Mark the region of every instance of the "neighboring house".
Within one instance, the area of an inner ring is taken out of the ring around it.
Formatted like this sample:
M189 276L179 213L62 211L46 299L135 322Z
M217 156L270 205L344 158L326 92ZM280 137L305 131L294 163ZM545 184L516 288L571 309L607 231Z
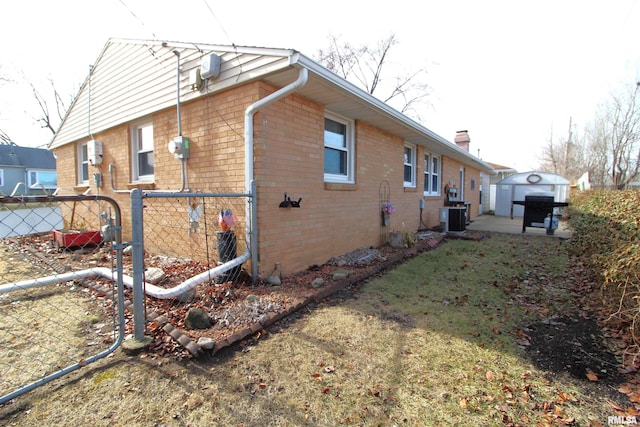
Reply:
M23 147L11 144L0 144L0 193L7 195L36 195L46 193L52 193L57 187L56 161L52 152L46 149Z
M179 134L190 138L190 150L187 172L190 191L249 191L252 179L257 185L257 220L260 276L267 275L279 261L283 274L290 274L352 250L382 244L381 231L393 230L410 232L439 225L439 209L444 206L444 184L458 187L460 197L470 201L470 216L477 216L481 173L492 174L491 166L294 50L151 41L108 40L52 142L59 169L70 172L59 176L59 187L112 196L122 207L125 238L129 228L129 194L114 191L105 183L116 182L118 188L169 190L180 188L182 176L178 162L166 147ZM389 188L389 198L395 209L388 227L382 228L380 200L381 188ZM278 208L285 192L295 199L304 198L300 209ZM95 173L104 173L102 188L96 188ZM90 160L101 150L100 165L93 166ZM176 239L191 239L187 233L176 229ZM101 140L101 147L93 146L92 140Z
M604 185L600 185L592 184L590 178L590 174L588 170L581 175L575 183L572 182L572 186L579 190L588 190L592 188L616 189L610 176L607 176L605 179ZM626 189L640 189L640 179L635 181L630 182L626 185Z
M491 176L490 183L492 185L494 185L505 178L511 175L518 173L516 169L507 166L503 166L495 163L487 162L494 170L495 174Z

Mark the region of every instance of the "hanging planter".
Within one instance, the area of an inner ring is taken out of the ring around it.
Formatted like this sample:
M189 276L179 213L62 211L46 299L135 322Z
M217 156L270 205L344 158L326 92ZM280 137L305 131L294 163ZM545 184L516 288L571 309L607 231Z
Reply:
M394 211L395 213L395 209L393 205L387 202L382 207L382 220L383 226L389 226L390 224L390 216Z

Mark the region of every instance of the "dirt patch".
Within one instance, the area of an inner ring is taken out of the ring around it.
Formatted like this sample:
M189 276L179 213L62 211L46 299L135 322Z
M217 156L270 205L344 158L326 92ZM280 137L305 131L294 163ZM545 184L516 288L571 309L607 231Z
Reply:
M561 317L556 319L548 319L529 325L525 330L529 336L531 344L528 348L527 354L538 368L555 373L565 372L578 380L587 380L591 378L605 384L620 384L623 380L623 376L618 373L620 362L605 344L600 325L593 319L574 317Z

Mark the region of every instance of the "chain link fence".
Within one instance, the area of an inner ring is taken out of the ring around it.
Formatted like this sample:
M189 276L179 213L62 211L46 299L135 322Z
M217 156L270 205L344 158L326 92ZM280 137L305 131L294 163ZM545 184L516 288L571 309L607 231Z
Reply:
M135 341L144 342L151 334L153 345L162 345L165 339L160 328L194 355L200 348L186 339L174 325L180 325L184 319L175 316L177 304L183 304L188 297L193 305L214 301L236 283L248 281L251 276L245 270L252 260L249 237L252 233L252 197L247 194L225 193L165 193L134 190L131 194L131 223L123 230L120 208L114 200L103 196L37 196L0 198L0 312L0 404L108 355L120 346L126 333ZM123 233L130 237L130 241L122 242Z
M4 403L23 393L108 355L121 344L125 331L125 323L123 303L121 225L119 207L112 199L99 196L34 196L30 197L0 197L0 350L0 403Z
M159 262L166 268L167 261L171 264L189 262L201 265L203 269L210 269L233 259L247 251L247 243L245 239L246 222L245 209L247 202L246 196L227 193L166 193L144 193L143 225L144 229L143 236L146 266L151 266ZM217 278L217 282L224 281L235 281L240 279L241 269L237 268Z
M201 349L174 326L189 323L183 316L185 309L211 304L218 292L228 293L234 284L247 281L251 275L243 269L251 258L250 241L252 222L245 219L253 217L250 210L253 200L251 195L234 193L183 193L141 192L135 189L131 194L131 268L133 301L134 339L143 341L161 328L193 354L198 354Z

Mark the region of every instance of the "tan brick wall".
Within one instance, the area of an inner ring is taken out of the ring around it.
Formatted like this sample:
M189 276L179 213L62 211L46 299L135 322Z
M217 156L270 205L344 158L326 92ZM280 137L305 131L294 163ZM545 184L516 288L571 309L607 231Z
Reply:
M460 188L460 168L464 167L465 171L464 196L464 201L470 201L471 217L478 216L480 199L480 188L481 180L480 171L465 165L463 165L459 162L443 156L443 179L442 184L443 186L452 180L456 187ZM475 182L472 190L472 180Z
M416 189L403 188L403 160L404 140L385 133L363 122L356 122L356 185L333 185L324 183L323 156L324 108L294 95L270 106L256 117L256 175L259 197L260 269L262 274L268 274L279 261L285 274L301 270L313 264L322 264L332 257L360 247L381 245L383 231L394 230L413 232L422 227L420 215L420 200L423 196L423 165L424 149L419 147L418 152ZM391 194L391 202L396 208L388 228L381 228L380 195L382 182L388 182ZM444 206L444 197L427 197L423 220L427 227L437 226L439 222L439 208ZM466 167L467 197L478 198L479 172ZM293 199L302 198L301 208L278 208L285 192ZM460 164L445 158L444 174L447 179L455 171L459 171ZM470 179L477 174L475 191L470 190ZM472 214L477 215L477 202L472 207Z
M423 196L423 147L417 147L416 189L403 189L403 140L363 122L355 122L355 185L324 183L323 161L324 107L294 94L265 108L254 116L255 179L258 187L258 228L261 277L271 273L276 262L280 262L283 274L290 274L314 264L322 264L332 257L360 247L377 246L383 241L383 232L393 230L413 232L425 225L430 228L439 224L439 208L444 205L443 197L425 197L426 204L421 221L419 203ZM265 83L258 82L181 105L182 133L191 139L191 154L188 164L188 186L191 191L216 192L244 192L244 111L253 102L276 90ZM117 189L126 189L131 180L130 163L130 125L123 125L93 137L103 141L104 157L100 168L90 168L90 174L102 169L104 183L101 189L92 188L92 194L100 193L116 198L122 207L125 240L130 236L130 197L128 193L114 193L110 187L109 164L115 164L114 182ZM171 191L181 188L181 164L167 149L167 144L177 133L177 114L175 108L153 114L154 137L155 189ZM71 173L59 173L60 187L72 188L76 185L76 168L75 149L66 145L56 150L59 171L75 171ZM389 184L391 202L396 208L388 228L381 227L380 192L385 183ZM466 198L472 201L472 213L476 216L478 206L479 172L466 167ZM180 227L173 241L186 243L172 245L172 251L191 250L193 245L204 245L199 235L190 236ZM442 187L450 179L458 180L460 164L443 156ZM302 197L301 208L278 208L285 192L294 200ZM145 233L153 231L154 224L145 224ZM233 209L237 216L244 217L244 209ZM470 188L471 178L476 180L475 191ZM238 236L239 244L243 244L244 236ZM162 233L171 233L171 229L163 228Z
M187 163L188 179L186 183L190 191L213 192L235 192L244 193L244 111L248 105L258 99L258 85L254 84L181 105L182 134L191 140L190 157ZM131 237L130 189L132 185L130 131L131 125L125 124L92 136L103 142L103 161L101 165L89 167L90 183L90 194L99 194L114 198L122 210L123 238L128 241ZM168 142L178 134L177 113L175 107L155 114L151 117L154 130L154 190L171 192L182 189L181 161L175 158L167 149ZM149 245L145 249L155 252L163 251L170 255L192 256L196 246L205 246L200 234L188 232L188 221L183 211L176 210L175 203L168 202L167 215L162 221L151 220L145 223L145 236L154 234L165 236L170 232L175 233L175 239L164 238L164 242ZM77 144L87 141L83 140L56 149L59 187L67 194L83 191L85 187L78 187ZM103 186L96 189L92 177L94 173L103 173ZM244 236L238 236L239 252L245 252ZM244 204L239 208L234 208L234 213L244 219ZM171 223L177 223L179 227L172 227ZM109 165L114 167L111 175ZM117 191L111 189L112 182Z

